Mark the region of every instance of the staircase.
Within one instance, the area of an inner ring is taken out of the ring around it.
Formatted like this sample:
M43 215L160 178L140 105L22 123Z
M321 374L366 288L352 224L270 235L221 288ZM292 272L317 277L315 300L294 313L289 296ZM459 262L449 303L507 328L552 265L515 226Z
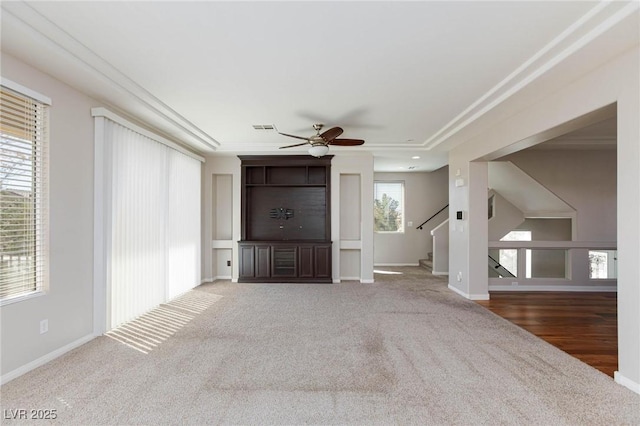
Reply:
M511 278L511 277L515 278L515 275L508 270L495 259L490 255L488 257L490 276L491 278L491 272L494 272L498 277L503 278Z
M419 265L424 268L428 270L431 273L433 269L433 253L431 252L429 253L428 254L427 259L420 259L419 261Z
M432 228L430 232L432 236L433 245L432 252L428 252L427 259L420 259L418 264L430 273L436 275L447 275L448 265L448 258L449 226L448 228L449 219L445 216L443 221L442 221L436 226ZM417 229L422 230L425 225L447 209L450 206L447 204L417 227ZM434 274L434 251L436 254L436 271Z

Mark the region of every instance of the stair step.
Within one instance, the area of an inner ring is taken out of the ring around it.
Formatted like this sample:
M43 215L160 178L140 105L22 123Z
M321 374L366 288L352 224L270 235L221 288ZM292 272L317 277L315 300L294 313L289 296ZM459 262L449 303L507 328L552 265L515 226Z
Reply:
M430 271L434 270L433 269L433 264L432 260L426 259L420 259L419 261L419 265Z
M429 252L427 255L428 260L432 261L433 259L433 252Z

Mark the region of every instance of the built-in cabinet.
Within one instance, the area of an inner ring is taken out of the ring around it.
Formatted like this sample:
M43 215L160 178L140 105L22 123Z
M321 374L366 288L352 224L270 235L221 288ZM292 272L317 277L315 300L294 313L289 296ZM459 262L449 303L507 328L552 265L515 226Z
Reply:
M331 244L306 243L256 242L239 241L240 263L239 282L331 282Z
M239 282L332 282L331 264L330 191L330 167L332 155L319 158L307 156L240 156L242 172L241 177L241 240L239 244Z

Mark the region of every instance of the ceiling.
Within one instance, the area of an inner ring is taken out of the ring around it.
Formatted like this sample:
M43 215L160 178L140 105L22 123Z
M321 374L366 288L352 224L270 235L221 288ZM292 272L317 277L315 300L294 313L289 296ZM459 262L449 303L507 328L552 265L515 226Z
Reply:
M366 145L356 148L331 147L331 153L372 152L376 171L431 171L447 164L447 148L440 142L487 108L508 96L527 76L536 59L571 40L595 9L609 11L601 3L577 1L567 2L216 2L2 2L2 50L60 79L121 112L142 121L203 154L285 153L277 147L296 142L269 130L254 130L253 125L273 125L281 132L311 136L313 123L342 127L346 138L366 139ZM304 153L303 148L286 150L291 154Z

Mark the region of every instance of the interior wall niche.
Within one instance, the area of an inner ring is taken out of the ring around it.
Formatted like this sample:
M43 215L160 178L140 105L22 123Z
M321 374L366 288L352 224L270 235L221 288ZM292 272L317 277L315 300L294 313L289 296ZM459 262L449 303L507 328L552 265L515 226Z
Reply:
M232 211L233 200L232 179L232 175L228 174L213 174L213 185L215 205L213 221L214 225L213 229L214 233L213 240L232 240L232 220L233 216Z
M233 176L230 174L212 174L212 198L214 201L214 207L212 210L212 254L213 277L220 279L231 279L232 275L231 261L233 258L232 250L233 232Z
M331 250L330 199L331 156L316 158L308 156L239 156L241 163L241 238L239 244L239 282L331 282Z
M340 240L361 240L361 186L359 174L340 174Z

